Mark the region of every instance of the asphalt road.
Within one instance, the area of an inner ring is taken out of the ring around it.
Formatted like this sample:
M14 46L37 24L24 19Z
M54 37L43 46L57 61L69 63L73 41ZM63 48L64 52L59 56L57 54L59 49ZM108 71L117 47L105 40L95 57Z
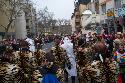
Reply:
M42 48L45 52L49 52L54 45L54 42L50 42L52 43L47 43L42 46Z

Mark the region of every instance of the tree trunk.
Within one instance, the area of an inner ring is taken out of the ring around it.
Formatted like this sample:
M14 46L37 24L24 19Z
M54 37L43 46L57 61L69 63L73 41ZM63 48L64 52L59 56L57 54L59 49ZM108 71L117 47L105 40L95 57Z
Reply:
M5 29L5 33L4 38L7 39L8 32L11 25L13 21L13 19L9 21L9 23Z

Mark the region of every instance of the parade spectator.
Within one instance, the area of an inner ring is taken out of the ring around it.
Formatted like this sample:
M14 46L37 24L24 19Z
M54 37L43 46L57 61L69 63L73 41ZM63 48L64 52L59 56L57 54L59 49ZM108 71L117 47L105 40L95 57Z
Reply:
M124 41L122 35L122 33L121 32L117 32L116 37L116 39L114 41L114 45L115 47L113 48L118 49L119 48L119 44Z
M100 28L99 23L96 23L96 32L99 36L101 33L101 26Z
M4 51L5 53L6 47L3 42L2 40L0 43L0 58L4 57L3 56Z
M83 47L85 46L86 42L86 36L87 35L83 34L79 37L78 46Z
M90 31L86 36L86 42L88 42L92 40L92 35Z
M122 80L122 83L125 83L125 56L124 58L125 54L124 45L125 44L121 43L120 42L119 47L115 53L114 54L114 58L113 56L114 60L115 61L116 61L119 67L118 67L120 71L119 74L120 77L121 75L120 79ZM119 83L119 82L118 81L118 83Z
M123 28L119 23L119 21L116 22L117 28L117 32L119 32L123 33Z
M106 44L109 45L107 47L110 54L112 54L114 46L113 45L113 38L112 40L111 36L107 36L105 42L106 40Z

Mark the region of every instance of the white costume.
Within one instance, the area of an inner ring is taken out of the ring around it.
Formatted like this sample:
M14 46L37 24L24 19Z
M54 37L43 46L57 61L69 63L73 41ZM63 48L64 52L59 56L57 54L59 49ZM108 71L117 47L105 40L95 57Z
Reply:
M35 52L35 49L34 40L33 40L29 38L26 39L26 41L30 44L29 48L30 46L29 50L32 52Z
M90 42L88 41L92 40L91 36L87 35L86 36L86 42Z
M72 44L70 39L67 37L65 37L63 42L65 43L61 45L62 48L66 50L67 55L71 63L71 69L67 69L69 68L67 66L66 69L69 75L72 76L77 76L76 62L75 56L73 52L73 44Z

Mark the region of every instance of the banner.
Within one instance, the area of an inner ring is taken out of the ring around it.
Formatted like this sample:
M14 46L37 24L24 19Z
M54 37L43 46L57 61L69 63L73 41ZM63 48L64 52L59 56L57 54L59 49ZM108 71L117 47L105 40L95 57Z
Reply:
M114 17L115 16L114 11L115 10L109 9L107 12L107 17Z
M125 14L125 8L117 8L119 9L115 9L115 17L123 17Z

